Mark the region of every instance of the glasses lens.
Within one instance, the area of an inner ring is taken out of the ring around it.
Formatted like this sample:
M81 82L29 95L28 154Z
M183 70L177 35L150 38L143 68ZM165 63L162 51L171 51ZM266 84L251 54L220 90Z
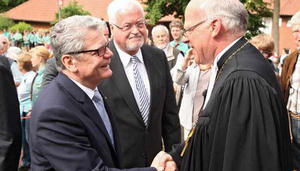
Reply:
M106 52L106 48L108 47L108 43L107 42L104 46L99 48L98 51L98 56L104 56Z

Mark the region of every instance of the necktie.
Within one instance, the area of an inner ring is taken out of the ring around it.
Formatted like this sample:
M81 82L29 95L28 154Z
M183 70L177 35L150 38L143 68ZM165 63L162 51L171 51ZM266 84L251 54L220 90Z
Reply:
M147 127L148 120L148 118L150 107L150 102L146 89L145 85L140 74L137 66L138 62L139 62L137 57L135 56L134 55L131 59L133 66L133 70L134 78L136 86L137 92L138 90L139 100L138 105L144 122Z
M112 143L114 146L114 142L112 129L111 125L107 112L106 112L104 104L103 99L98 90L95 90L95 93L92 99L99 114L104 123L106 129L108 133Z

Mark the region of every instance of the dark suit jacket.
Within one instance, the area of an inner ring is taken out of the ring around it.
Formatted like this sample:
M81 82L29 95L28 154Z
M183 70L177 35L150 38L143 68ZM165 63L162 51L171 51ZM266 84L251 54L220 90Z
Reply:
M55 57L51 57L53 58L48 59L45 66L45 69L43 77L42 86L44 88L46 86L58 75L58 71L56 67L56 61Z
M30 126L31 139L30 143L31 157L31 171L50 170L60 170L65 171L86 170L119 170L114 168L121 168L120 164L121 160L120 155L120 146L118 134L116 127L115 121L108 109L106 109L110 118L111 123L114 134L114 138L115 146L113 147L103 122L97 111L91 99L72 81L64 74L60 73L46 88L42 90L34 107L32 112L32 116ZM147 168L143 170L154 170L154 168Z
M162 148L162 137L163 139L166 151L170 150L172 145L180 142L180 127L178 114L178 110L176 105L174 91L168 65L165 54L162 50L144 44L141 49L150 84L150 94L151 102L148 123L148 128L146 128L136 102L129 82L126 75L118 53L112 41L110 44L110 48L114 55L112 56L110 66L113 73L112 77L103 81L100 85L99 88L106 98L109 106L117 120L120 132L120 136L122 151L124 162L123 166L126 168L135 167L142 167L149 166L155 156Z
M21 147L21 133L19 109L19 104L17 96L16 88L11 74L7 67L3 65L0 58L0 171L16 171L18 168L18 164L20 155Z

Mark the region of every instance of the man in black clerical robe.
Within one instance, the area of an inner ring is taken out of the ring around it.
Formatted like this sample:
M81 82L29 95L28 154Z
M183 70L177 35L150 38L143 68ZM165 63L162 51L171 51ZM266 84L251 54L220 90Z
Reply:
M204 108L200 113L195 129L191 131L191 138L184 143L173 150L171 154L180 171L287 171L290 167L290 155L289 151L290 145L288 123L286 110L282 98L278 82L270 66L257 49L246 40L243 36L247 27L247 12L243 6L239 1L231 0L195 0L190 2L186 9L185 16L185 34L190 44L194 49L195 57L195 61L199 63L213 63L212 70L216 70L210 81Z

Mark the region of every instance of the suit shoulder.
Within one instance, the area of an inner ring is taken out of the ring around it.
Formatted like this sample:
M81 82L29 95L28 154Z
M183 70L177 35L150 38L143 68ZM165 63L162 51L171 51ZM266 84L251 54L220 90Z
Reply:
M145 44L142 46L142 50L147 51L145 52L150 52L154 54L157 54L164 55L164 52L160 49L154 46L150 46L150 45Z

